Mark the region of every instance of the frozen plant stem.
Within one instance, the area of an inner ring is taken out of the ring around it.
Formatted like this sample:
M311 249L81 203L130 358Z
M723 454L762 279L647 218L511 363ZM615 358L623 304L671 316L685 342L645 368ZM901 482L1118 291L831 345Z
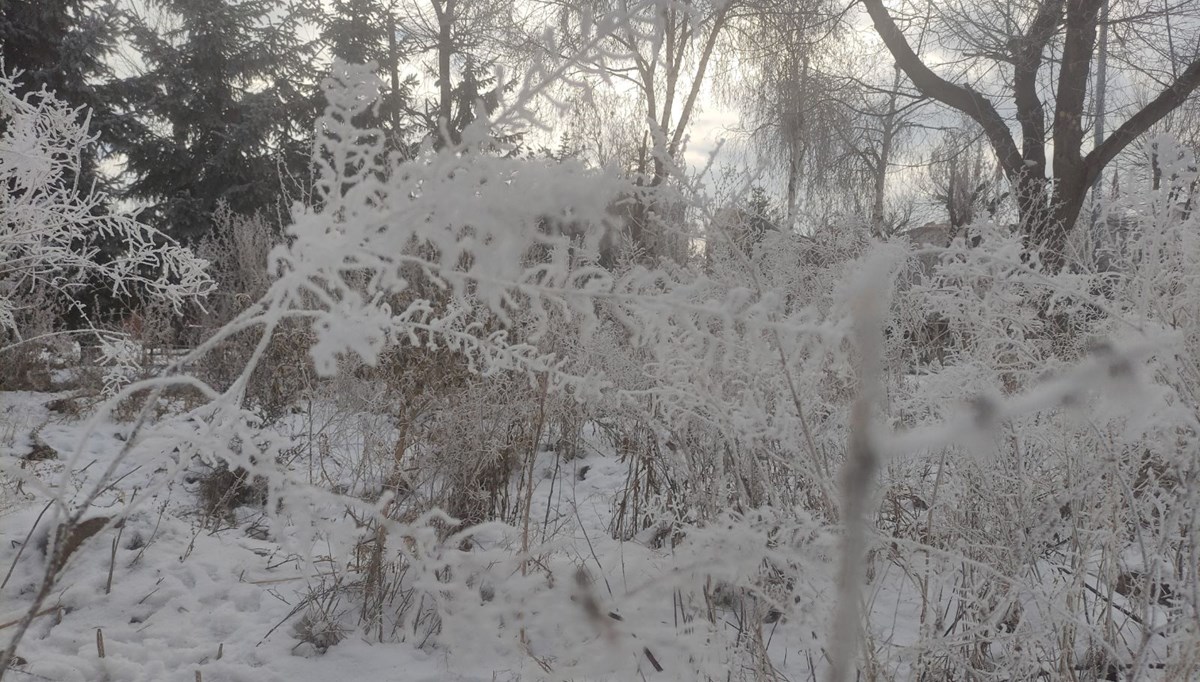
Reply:
M534 484L534 470L545 419L545 402L548 390L548 379L543 375L539 381L539 399L537 420L530 447L525 494L522 524L522 554L523 558L521 568L522 575L526 575L528 563L530 518Z
M856 302L856 334L859 353L859 391L851 412L847 455L842 477L842 517L845 533L839 575L838 602L834 617L831 647L830 682L846 682L854 678L855 661L862 634L861 589L866 573L866 511L872 495L872 487L879 464L879 458L871 433L873 408L880 394L881 312L881 289L864 285Z
M521 565L521 576L527 575L529 560L529 533L534 481L534 471L545 418L545 402L548 390L548 378L544 375L539 378L539 399L537 420L530 447L523 513L521 541L522 558ZM520 640L528 652L528 642L525 629L522 625L520 632ZM544 665L540 660L539 665Z

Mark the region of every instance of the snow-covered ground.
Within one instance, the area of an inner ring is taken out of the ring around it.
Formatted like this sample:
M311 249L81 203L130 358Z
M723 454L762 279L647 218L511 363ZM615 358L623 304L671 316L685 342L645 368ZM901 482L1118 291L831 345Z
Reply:
M728 673L732 679L820 679L825 675L831 605L836 602L836 544L829 530L754 514L730 515L729 523L690 528L673 543L656 523L627 541L614 540L611 525L628 490L631 462L618 456L594 425L585 427L578 455L570 458L544 448L533 462L527 533L522 524L488 524L439 544L418 537L407 547L427 565L414 564L405 586L437 597L442 627L432 634L427 621L400 618L387 622L390 632L362 627L360 528L338 503L320 497L299 514L246 504L220 520L205 513L198 474L208 469L198 456L184 462L177 449L150 438L128 442L130 424L61 413L60 394L0 393L0 570L8 573L0 590L0 638L7 644L45 574L47 538L58 521L52 495L76 505L103 475L109 480L86 517L125 517L88 540L72 557L19 648L12 680L224 680L312 682L343 678L359 680L688 680ZM865 594L872 664L884 679L909 679L915 660L934 661L969 600L987 592L997 605L988 619L1017 613L1026 625L1061 617L1057 583L1070 579L1044 561L1045 583L988 593L996 584L985 572L976 584L960 584L954 555L914 551L876 557ZM359 433L335 441L324 453L323 480L351 490L368 429L387 429L386 422L359 414ZM786 590L769 594L752 589L765 561L784 570ZM998 622L976 633L1002 650L1030 645ZM282 440L312 438L298 415L272 429ZM774 673L744 669L754 650L774 665ZM310 473L307 458L295 457L286 467L301 480ZM1147 643L1148 661L1170 658L1163 641ZM510 482L515 492L530 471L522 464ZM727 586L749 587L759 597L734 596ZM1111 626L1121 630L1133 622L1119 614Z
M265 520L262 508L242 507L229 522L216 523L204 513L192 464L178 462L177 453L156 451L153 442L138 443L123 457L129 425L60 414L46 406L61 394L0 393L0 454L4 459L0 537L4 571L12 570L0 595L0 635L11 635L37 589L47 564L45 547L58 511L46 503L51 493L76 502L115 460L114 483L99 496L87 516L128 515L123 524L100 531L72 555L43 610L18 648L20 663L12 672L13 679L77 681L108 680L203 680L274 680L302 682L350 677L363 680L468 680L551 679L560 636L571 639L550 615L544 621L552 631L539 638L537 619L551 601L539 602L520 589L494 602L532 610L527 656L514 656L502 646L442 646L425 641L383 642L355 629L354 608L342 609L342 640L320 651L300 635L307 599L349 562L335 550L309 546L308 558L277 520ZM682 574L721 575L721 556L708 554L723 540L698 536L681 548L651 547L653 529L625 543L613 540L609 528L630 468L589 428L580 455L568 461L549 450L540 452L532 472L536 484L530 499L530 543L541 568L564 577L550 581L569 586L573 567L585 566L608 619L596 632L581 630L578 644L612 648L612 655L629 659L598 678L624 679L623 669L656 679L689 679L671 660L697 656L697 641L685 641L674 651L679 616L674 585ZM797 643L814 635L777 621L767 625L769 652L781 668L807 672L811 662L799 653ZM503 529L474 535L479 547L511 551ZM723 550L732 576L746 559L757 561L754 547L742 557L735 544ZM564 590L568 614L586 620ZM658 623L665 631L639 632L637 623ZM25 460L38 444L54 451ZM478 622L486 638L489 620ZM739 614L726 615L732 629Z
M350 676L365 680L504 680L505 670L456 671L437 651L423 651L405 644L370 644L352 635L317 657L295 637L296 605L302 602L312 581L299 561L289 558L278 543L253 538L246 532L254 511L242 509L241 523L215 531L206 528L195 488L182 482L161 485L155 476L164 472L141 463L129 463L115 475L120 482L96 502L93 514L111 517L142 491L152 489L120 528L108 528L75 553L52 594L50 612L37 618L17 652L24 662L13 671L13 679L70 681L117 680L194 680L198 670L205 680L287 681L328 680ZM0 494L0 540L5 571L13 569L0 596L0 634L11 634L45 569L44 546L52 512L43 513L45 496L36 494L36 481L56 483L69 466L75 491L85 489L90 475L107 467L124 445L122 425L101 423L79 448L86 422L53 414L45 405L57 395L0 392L0 453L8 467ZM58 453L58 458L16 463L34 448L34 434ZM104 657L98 655L97 632L102 632ZM78 447L80 456L73 465L67 461ZM22 482L13 465L32 479Z

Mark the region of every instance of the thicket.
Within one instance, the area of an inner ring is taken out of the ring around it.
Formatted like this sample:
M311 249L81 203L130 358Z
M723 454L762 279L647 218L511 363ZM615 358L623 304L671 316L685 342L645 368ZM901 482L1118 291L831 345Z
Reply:
M533 658L550 679L662 673L676 679L779 679L771 643L777 622L795 634L814 677L889 679L1190 679L1200 673L1200 563L1197 559L1200 220L1192 209L1197 166L1188 152L1156 139L1160 183L1110 207L1101 255L1048 271L1005 224L978 221L947 247L916 246L901 236L881 241L843 225L806 235L754 227L752 213L720 211L699 186L679 191L677 221L657 226L686 238L702 227L708 255L681 263L629 251L609 268L600 266L602 235L622 228L610 206L635 190L618 174L575 161L507 156L494 130L538 123L528 104L564 71L550 64L511 84L511 99L464 129L456 144L426 144L413 159L387 153L383 130L360 126L383 87L371 68L338 64L324 86L328 104L317 125L312 201L295 204L281 242L261 222L218 213L219 236L207 245L219 290L206 304L202 333L148 377L114 388L102 415L138 395L121 459L162 467L161 486L200 470L209 480L204 506L216 524L238 505L261 505L261 527L327 576L305 601L297 634L322 651L348 633L444 650L451 657ZM627 470L611 502L607 538L584 537L588 555L558 551L585 528L579 509L555 512L533 497L541 464L587 466L591 443L608 441ZM73 550L58 542L0 664L4 669ZM68 529L83 523L106 478L74 498L53 497L53 521ZM625 551L638 573L619 586L603 579ZM192 402L160 414L163 395L183 388ZM139 508L133 499L112 522Z

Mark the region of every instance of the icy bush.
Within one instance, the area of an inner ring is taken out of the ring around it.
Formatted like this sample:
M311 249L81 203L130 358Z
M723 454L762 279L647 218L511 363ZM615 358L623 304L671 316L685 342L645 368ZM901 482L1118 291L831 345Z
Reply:
M179 309L185 302L207 293L211 283L205 272L206 263L166 236L113 207L110 199L93 187L79 186L82 155L95 141L88 128L89 114L56 98L50 91L32 92L18 98L16 91L18 75L0 71L0 218L0 334L21 338L16 315L24 304L23 293L52 291L69 300L73 292L91 282L108 289L115 295L135 294ZM101 254L102 241L120 245L116 254Z

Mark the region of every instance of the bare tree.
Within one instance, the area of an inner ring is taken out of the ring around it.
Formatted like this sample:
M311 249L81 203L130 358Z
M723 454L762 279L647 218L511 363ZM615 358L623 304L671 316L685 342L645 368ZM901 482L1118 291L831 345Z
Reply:
M739 43L730 51L741 76L725 87L727 99L741 108L755 154L785 185L787 222L793 223L802 207L809 215L824 216L839 211L861 216L874 234L887 234L898 230L910 211L896 211L892 181L918 126L918 114L929 100L908 88L902 72L890 61L876 60L877 51L857 40L844 19L844 8L817 0L782 5L768 1L755 4L732 24Z
M803 202L815 192L844 179L840 173L854 154L842 144L837 131L845 116L838 93L847 82L833 74L827 63L834 60L833 52L839 46L846 27L837 8L824 0L782 3L769 1L756 3L730 24L731 48L723 55L739 78L715 79L714 88L728 103L742 110L747 137L759 160L779 174L785 188L785 221L792 225Z
M626 3L622 29L612 35L633 66L633 75L627 78L636 85L644 107L644 113L648 128L639 161L641 173L650 187L661 185L671 173L671 167L681 152L718 41L739 6L736 0L728 2L672 2L654 3L637 12L632 12Z
M869 186L870 207L858 213L866 215L872 233L881 236L902 230L912 207L898 215L888 215L889 178L906 144L911 141L911 133L917 126L917 114L927 100L911 97L902 91L904 80L900 68L894 68L890 84L882 88L867 85L856 79L859 87L851 89L841 105L845 112L845 122L834 129L847 147L852 150L858 159Z
M417 119L431 134L437 147L460 144L463 130L475 119L478 106L489 112L498 106L504 84L497 81L495 74L497 67L512 66L524 53L515 47L521 42L519 36L526 27L515 3L510 0L490 0L466 2L462 0L429 0L419 3L403 3L396 7L397 14L393 29L401 32L409 49L408 58L421 65L433 82L434 89L421 103L408 109L407 113ZM497 132L499 137L516 140L516 131Z
M947 133L931 153L928 171L933 197L946 211L950 225L957 230L974 223L982 209L993 214L1003 195L996 191L995 175L998 168L982 134L977 126L971 125L955 129Z
M574 52L565 42L585 40L592 32L592 17L605 17L604 38L594 56L576 65L578 82L605 81L616 91L636 102L638 130L631 175L638 190L624 200L620 209L628 243L639 256L650 261L664 255L683 261L690 252L690 237L683 225L683 207L663 191L677 174L693 118L699 107L717 47L737 14L746 10L746 0L670 0L632 3L627 0L589 0L558 6L561 37L566 41L556 48L565 53ZM609 127L610 120L599 123Z
M1173 53L1164 56L1170 62L1156 95L1124 120L1098 146L1086 151L1084 122L1089 75L1093 61L1100 11L1107 0L1043 0L985 5L988 16L963 12L951 14L964 38L954 49L964 57L973 57L1007 76L996 96L981 93L983 77L940 75L915 51L882 0L862 0L878 33L899 65L923 94L969 116L982 127L1016 196L1022 227L1032 248L1041 249L1046 266L1055 271L1064 265L1063 249L1092 184L1108 163L1156 122L1181 105L1200 84L1200 57L1191 54L1179 65ZM1112 12L1111 24L1146 24L1156 13L1132 7L1126 13ZM997 103L1003 96L1005 111L1011 103L1020 129L1020 146L1015 139L1009 123ZM1053 118L1047 131L1045 98L1053 99ZM983 67L966 70L971 75L990 71ZM1145 78L1155 75L1150 69L1139 68ZM1179 11L1177 7L1163 10L1165 17ZM1052 147L1053 159L1047 159L1047 147Z

